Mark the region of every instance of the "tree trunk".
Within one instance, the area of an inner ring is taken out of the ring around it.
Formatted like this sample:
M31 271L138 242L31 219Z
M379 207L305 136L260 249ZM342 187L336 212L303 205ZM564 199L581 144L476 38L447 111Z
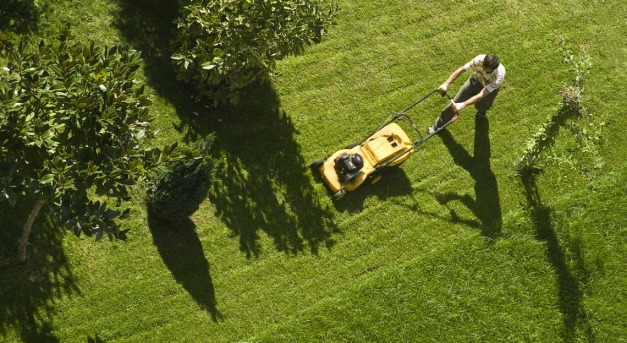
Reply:
M33 223L39 212L45 203L45 200L41 197L36 203L23 227L22 235L18 242L18 254L17 258L19 263L25 262L26 258L26 248L28 243L28 239L32 228Z

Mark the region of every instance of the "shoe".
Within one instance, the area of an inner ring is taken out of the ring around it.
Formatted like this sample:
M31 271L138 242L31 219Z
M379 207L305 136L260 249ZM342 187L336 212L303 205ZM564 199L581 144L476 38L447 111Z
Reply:
M476 120L480 120L485 118L486 116L486 112L478 111L477 113L476 111L475 118Z
M428 131L429 135L433 135L434 134L438 131L434 126L430 126L428 129Z

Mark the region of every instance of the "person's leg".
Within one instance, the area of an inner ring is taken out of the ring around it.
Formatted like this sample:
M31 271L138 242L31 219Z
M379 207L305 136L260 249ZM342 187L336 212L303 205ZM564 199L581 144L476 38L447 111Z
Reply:
M482 90L484 86L478 81L474 75L471 75L469 78L459 90L454 98L454 102L462 102L477 94ZM454 117L455 114L452 109L450 104L443 110L433 126L436 130L440 128Z
M477 111L476 115L476 119L481 119L485 117L487 112L491 107L500 89L501 88L498 88L490 93L488 96L482 99L474 105Z

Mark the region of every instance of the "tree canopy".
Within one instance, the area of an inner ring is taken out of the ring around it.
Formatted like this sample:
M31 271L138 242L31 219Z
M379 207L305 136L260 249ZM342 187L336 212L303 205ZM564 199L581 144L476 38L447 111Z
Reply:
M24 38L17 43L5 40L1 51L9 64L1 69L0 88L0 198L14 204L30 194L38 199L32 215L36 216L39 208L46 202L54 214L55 222L65 226L77 234L119 236L121 232L115 220L122 214L115 206L130 198L129 191L130 187L146 178L148 171L163 167L170 160L192 156L196 153L192 148L179 147L176 143L162 150L144 147L143 143L154 134L149 125L155 117L147 107L152 103L144 93L144 86L133 78L141 63L140 53L132 49L116 46L109 48L73 41L71 31L68 25L62 31L58 39L42 40L35 44Z
M253 81L266 78L275 67L276 61L288 55L302 54L307 46L321 41L329 26L333 24L333 18L337 9L336 5L318 0L245 0L218 1L208 0L188 0L182 5L177 23L176 51L172 57L177 73L178 79L195 85L200 97L206 96L215 103L237 102L239 90Z

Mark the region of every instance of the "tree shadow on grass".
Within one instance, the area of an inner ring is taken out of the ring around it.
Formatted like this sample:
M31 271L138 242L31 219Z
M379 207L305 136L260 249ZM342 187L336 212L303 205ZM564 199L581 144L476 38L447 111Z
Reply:
M179 0L118 0L120 4L120 10L116 17L116 21L114 24L124 35L129 43L143 52L143 57L148 59L159 58L170 63L171 45L175 37L175 26L174 21L179 15Z
M29 201L24 201L11 208L6 202L0 204L0 221L3 227L0 234L0 336L6 336L9 330L19 333L23 342L59 342L54 333L53 319L55 312L55 303L57 299L69 295L80 294L63 248L64 230L53 226L44 220L45 216L41 214L34 222L27 253L27 261L23 264L17 264L17 238L31 208L25 208Z
M216 172L209 196L214 205L218 216L232 231L235 236L239 236L240 248L248 258L259 255L261 247L259 241L261 231L271 238L277 250L290 254L295 254L306 249L316 254L321 246L329 248L334 244L332 233L338 232L329 210L321 205L307 172L307 164L302 158L299 145L295 140L296 131L289 116L281 110L277 94L268 82L249 87L238 105L225 110L224 117L216 132Z
M457 142L447 130L442 131L439 135L451 154L455 163L468 171L475 181L474 189L475 197L467 194L449 193L435 195L438 202L445 205L452 201L459 201L474 213L477 220L460 218L453 209L449 209L453 222L460 222L480 229L483 236L493 240L501 236L502 220L502 215L497 180L495 175L490 166L489 120L485 119L476 122L474 145L474 152L472 156Z
M176 73L171 58L173 51L172 43L175 38L176 25L172 22L179 16L179 0L120 0L120 10L116 17L117 19L114 24L130 45L141 52L144 60L144 73L147 83L163 98L168 100L176 109L177 113L191 114L205 108L191 100L189 95L194 93L190 86L176 80Z
M176 223L169 223L158 219L149 212L148 223L154 242L161 257L173 276L185 289L202 309L207 311L215 322L221 319L221 315L216 306L215 290L209 270L210 266L205 257L202 245L195 230L195 224L188 218Z
M306 247L315 254L321 245L329 247L334 243L330 235L338 230L331 220L331 213L321 206L306 174L307 168L294 137L295 129L288 115L281 111L277 94L269 83L253 84L246 89L239 104L218 109L211 109L190 99L191 89L177 80L170 58L175 26L172 22L178 16L179 2L175 0L120 0L121 9L118 20L115 24L131 45L141 51L146 64L144 69L147 81L160 95L174 105L182 123L176 129L185 132L185 137L189 142L216 132L215 154L218 158L214 183L210 192L210 198L220 219L232 230L234 236L239 236L240 248L249 258L260 254L259 233L264 232L272 238L277 249L292 254L303 251Z
M40 16L40 9L34 0L2 0L0 3L0 31L6 30L18 33L25 33L34 30L38 27L38 23Z

